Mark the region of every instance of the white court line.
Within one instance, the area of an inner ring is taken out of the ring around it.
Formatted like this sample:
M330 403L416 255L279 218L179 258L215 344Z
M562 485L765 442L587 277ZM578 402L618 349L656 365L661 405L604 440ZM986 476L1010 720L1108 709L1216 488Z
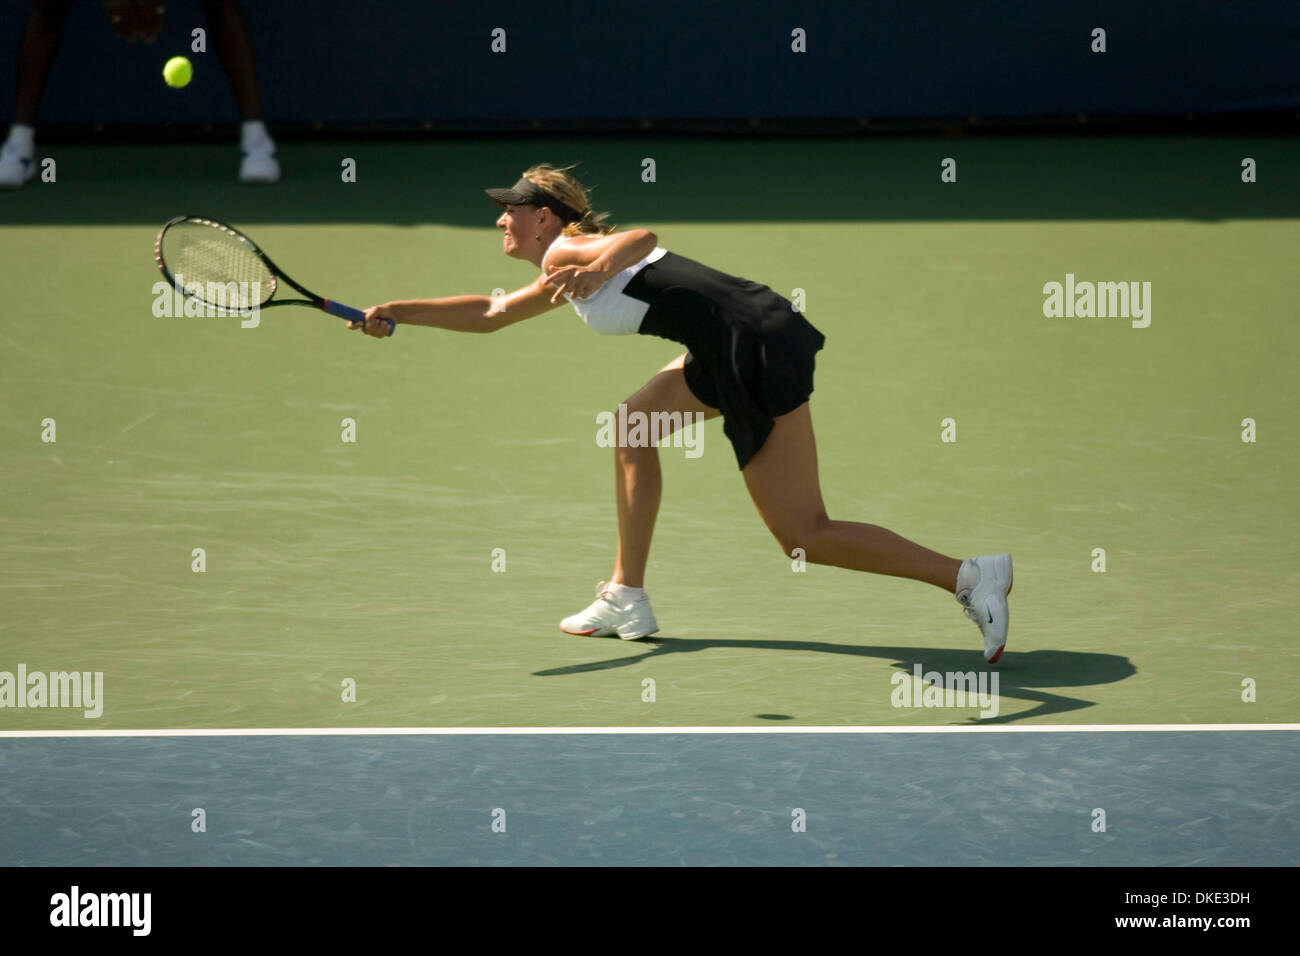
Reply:
M1251 731L1300 731L1300 723L1279 723L1239 724L1115 724L1111 725L957 726L885 727L880 726L710 727L458 727L329 728L179 729L99 730L0 730L0 738L186 737L339 736L609 735L754 734L927 734L950 733L1069 733L1198 732Z

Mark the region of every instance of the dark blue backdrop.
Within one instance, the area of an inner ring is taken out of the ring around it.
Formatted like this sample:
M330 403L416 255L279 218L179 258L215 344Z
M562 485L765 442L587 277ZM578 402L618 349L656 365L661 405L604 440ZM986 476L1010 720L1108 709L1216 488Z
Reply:
M494 3L393 0L383 3L243 1L255 34L267 118L273 122L343 124L572 119L979 116L1170 113L1300 108L1300 2L1211 0L1010 0L988 5L961 0L883 0L858 3L668 0L645 4L584 0L553 5L528 0ZM193 0L169 1L163 34L153 46L127 45L112 36L99 0L81 0L73 10L40 117L42 123L230 122L238 117L214 52L195 56L197 78L183 92L165 88L159 70L168 56L189 53L189 30L205 24ZM11 117L15 54L27 0L0 0L0 116ZM495 26L506 29L507 53L492 54L489 35ZM1108 53L1090 53L1091 30L1106 28ZM790 52L791 29L806 29L808 53Z

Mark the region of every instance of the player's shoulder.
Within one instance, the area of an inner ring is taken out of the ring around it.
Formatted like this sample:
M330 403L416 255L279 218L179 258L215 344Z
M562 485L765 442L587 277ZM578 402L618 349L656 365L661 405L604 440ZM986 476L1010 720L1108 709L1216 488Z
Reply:
M591 247L604 244L600 241L606 239L614 233L606 234L581 234L565 237L553 244L548 251L543 263L543 270L571 265L588 265L600 253Z

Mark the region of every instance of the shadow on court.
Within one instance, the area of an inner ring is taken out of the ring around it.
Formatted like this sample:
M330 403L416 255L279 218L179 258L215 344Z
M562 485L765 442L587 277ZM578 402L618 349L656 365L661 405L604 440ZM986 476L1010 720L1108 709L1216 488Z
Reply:
M1027 711L987 718L969 717L971 723L983 725L1010 723L1033 717L1045 717L1092 707L1096 702L1051 692L1043 688L1064 687L1076 688L1111 683L1133 676L1138 670L1127 657L1111 654L1050 650L1038 650L1021 653L1007 652L997 667L989 668L980 651L937 648L844 645L831 643L776 640L729 640L659 637L642 645L648 650L639 655L536 671L534 677L566 676L634 665L652 658L717 649L739 648L827 653L888 659L894 667L911 674L918 664L924 672L963 672L989 670L999 673L999 695L1002 699L1035 702L1038 706Z
M5 225L138 224L154 228L176 214L210 215L238 225L378 223L401 225L437 224L495 233L496 207L482 194L483 187L513 182L521 170L537 162L581 163L575 173L593 190L596 208L613 212L615 224L631 221L660 228L674 222L979 222L1270 219L1300 216L1300 155L1294 137L1263 134L1236 137L1072 134L947 138L938 135L898 137L672 137L652 133L585 137L483 136L404 142L365 139L281 144L284 179L272 189L252 189L235 181L235 142L37 147L58 159L57 188L35 184L1 197ZM651 150L675 170L670 184L654 186L652 200L639 177L627 175L628 149ZM959 148L963 166L961 189L937 189L939 158ZM1245 189L1239 179L1241 156L1268 156L1270 175ZM362 175L340 189L341 155L355 157ZM774 192L768 185L794 177L801 188ZM840 184L857 183L849 196Z

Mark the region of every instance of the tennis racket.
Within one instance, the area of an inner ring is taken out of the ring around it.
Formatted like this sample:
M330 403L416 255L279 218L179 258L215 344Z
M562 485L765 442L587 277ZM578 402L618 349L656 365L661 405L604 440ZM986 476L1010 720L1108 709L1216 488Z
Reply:
M250 239L229 225L206 218L182 216L168 221L159 232L155 244L155 261L168 282L185 296L196 299L209 306L233 313L284 305L307 305L349 321L364 322L365 312L315 294L289 277ZM306 298L273 300L282 280ZM385 318L390 336L395 330L395 323Z

